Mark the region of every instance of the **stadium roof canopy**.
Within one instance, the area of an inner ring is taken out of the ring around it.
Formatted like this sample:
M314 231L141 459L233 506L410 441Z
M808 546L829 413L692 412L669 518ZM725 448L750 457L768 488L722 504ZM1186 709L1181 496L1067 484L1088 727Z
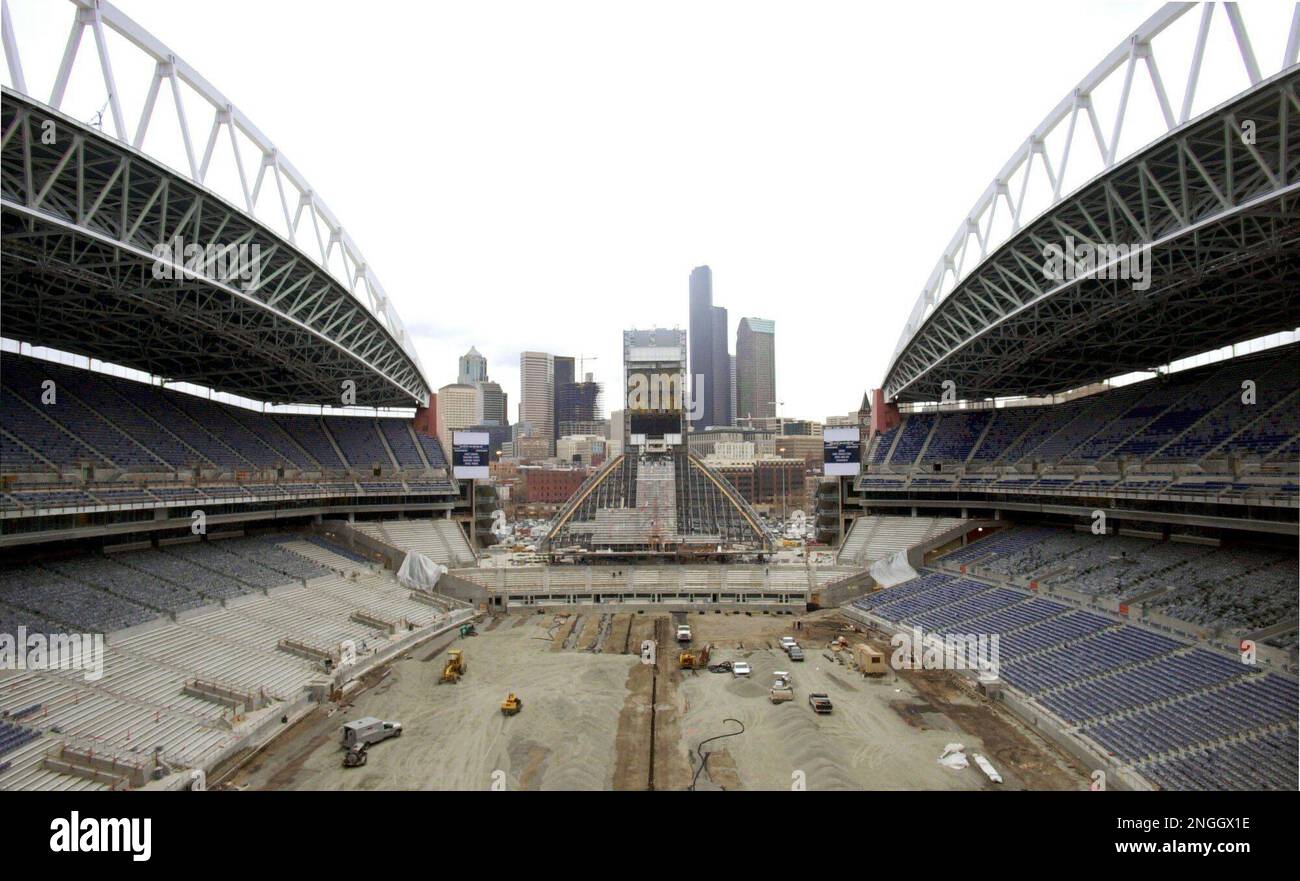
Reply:
M40 41L25 43L15 33L6 3L3 37L9 78L0 119L0 193L4 242L0 334L21 342L58 349L266 402L382 407L426 404L431 394L409 336L357 245L296 168L239 109L171 50L109 3L72 0L67 7L72 28L48 100L29 94L28 77L42 62ZM80 50L98 54L106 100L105 131L59 111ZM108 55L110 47L144 56L155 74L137 114L126 112ZM173 98L178 119L180 171L141 148L157 108ZM209 167L223 150L239 173L224 189ZM242 158L251 148L261 166L246 170ZM124 41L104 40L110 30Z
M1156 68L1150 41L1192 4L1168 4L1113 53L1051 115L1004 168L955 236L910 317L883 384L887 398L902 401L939 401L948 389L964 400L1059 392L1128 372L1147 369L1208 350L1300 326L1300 157L1300 5L1295 8L1279 73L1263 77L1235 6L1225 4L1251 86L1226 102L1189 119L1204 40L1196 48L1181 116L1176 117ZM1145 62L1155 87L1164 135L1132 155L1117 161L1115 153L1136 68ZM1096 141L1104 169L1070 195L1060 193L1065 169L1076 123L1083 138ZM1124 98L1108 139L1090 101L1091 90L1108 75L1124 71ZM1054 191L1049 206L1025 226L1020 223L1025 186L1037 168ZM1064 154L1053 165L1044 144L1051 130L1069 125ZM1000 205L1009 216L1010 234L997 248L989 232ZM1196 34L1205 34L1214 6L1206 5ZM976 247L978 259L965 260Z

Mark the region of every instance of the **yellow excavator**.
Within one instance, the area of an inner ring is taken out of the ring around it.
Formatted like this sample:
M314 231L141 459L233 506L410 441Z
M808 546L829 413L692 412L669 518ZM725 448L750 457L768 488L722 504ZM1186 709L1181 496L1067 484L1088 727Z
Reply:
M679 657L679 665L680 669L687 669L696 670L705 668L708 664L710 653L710 646L706 645L701 649L697 651L689 649L680 652Z
M441 676L440 683L457 683L467 669L462 650L458 649L449 649L448 657Z

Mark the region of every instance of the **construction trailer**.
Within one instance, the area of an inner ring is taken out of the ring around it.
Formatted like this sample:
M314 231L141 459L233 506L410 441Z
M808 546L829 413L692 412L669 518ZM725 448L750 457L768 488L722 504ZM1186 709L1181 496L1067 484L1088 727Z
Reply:
M884 676L888 669L882 652L864 643L858 643L853 646L853 655L854 661L860 671L867 676Z

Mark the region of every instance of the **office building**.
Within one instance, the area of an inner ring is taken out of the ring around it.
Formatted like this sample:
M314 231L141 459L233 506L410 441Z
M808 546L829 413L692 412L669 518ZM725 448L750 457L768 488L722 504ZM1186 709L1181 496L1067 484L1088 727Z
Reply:
M736 357L737 420L758 424L755 420L776 417L775 349L775 321L747 317L741 319L737 332Z

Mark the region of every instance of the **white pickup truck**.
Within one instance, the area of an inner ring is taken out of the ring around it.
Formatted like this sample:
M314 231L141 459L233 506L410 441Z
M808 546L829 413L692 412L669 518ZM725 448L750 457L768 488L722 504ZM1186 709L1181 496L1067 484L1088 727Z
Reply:
M677 626L676 631L676 638L679 643L690 643L692 639L691 627L687 624L682 624Z

